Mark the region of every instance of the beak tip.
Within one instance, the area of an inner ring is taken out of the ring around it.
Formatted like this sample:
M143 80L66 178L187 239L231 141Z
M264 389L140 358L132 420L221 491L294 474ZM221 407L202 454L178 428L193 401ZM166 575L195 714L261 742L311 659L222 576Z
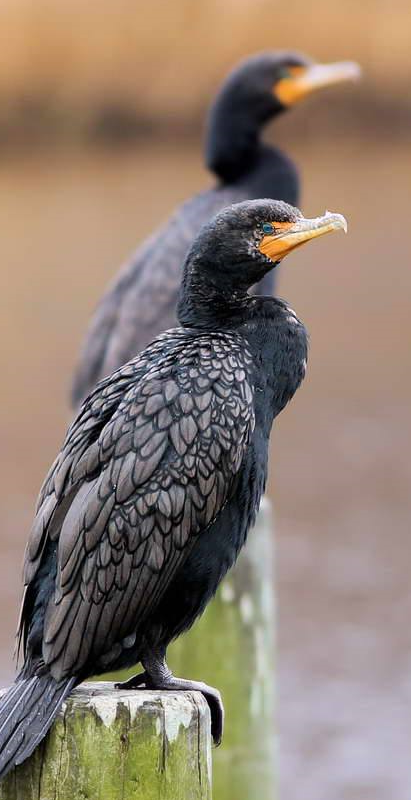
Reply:
M348 226L347 221L343 215L339 215L341 216L341 224L340 226L341 228L344 232L346 235L348 232Z
M331 222L334 229L342 229L346 234L348 231L348 226L346 218L342 214L330 212L327 210L324 215L325 220L328 216Z
M347 63L347 76L353 81L359 80L362 76L362 68L358 62L351 61Z

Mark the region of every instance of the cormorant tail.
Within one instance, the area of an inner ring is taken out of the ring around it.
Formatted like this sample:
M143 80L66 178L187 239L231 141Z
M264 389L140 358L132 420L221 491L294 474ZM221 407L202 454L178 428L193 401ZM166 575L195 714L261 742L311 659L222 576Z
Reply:
M47 733L64 700L73 688L76 682L76 678L66 678L56 682L50 675L34 676L24 679L18 678L2 698L0 702L0 778L4 777L14 766L20 764L28 758Z

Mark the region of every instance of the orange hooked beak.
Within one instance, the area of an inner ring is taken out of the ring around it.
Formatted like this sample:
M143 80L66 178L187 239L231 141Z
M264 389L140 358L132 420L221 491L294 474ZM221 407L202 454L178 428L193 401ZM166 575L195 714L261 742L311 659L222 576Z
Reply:
M287 69L288 74L275 83L273 93L284 106L290 106L314 92L322 88L347 81L357 80L361 74L361 67L355 62L348 61L326 64L314 64L306 66L291 66Z
M305 243L313 239L334 231L341 229L347 232L347 223L343 215L327 212L323 216L311 219L307 219L303 217L299 218L296 222L272 222L273 229L273 233L264 236L259 244L259 248L262 253L276 263L281 260L291 251Z

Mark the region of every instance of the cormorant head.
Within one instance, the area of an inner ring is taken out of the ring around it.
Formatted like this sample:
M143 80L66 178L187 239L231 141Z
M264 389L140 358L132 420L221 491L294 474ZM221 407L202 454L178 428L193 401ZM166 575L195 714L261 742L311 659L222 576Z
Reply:
M226 182L232 180L247 169L247 159L252 158L262 126L278 113L290 107L311 93L329 85L357 78L361 71L355 62L343 62L319 65L301 54L290 52L264 52L252 56L243 61L229 74L211 108L206 139L206 165Z
M197 324L200 319L208 320L219 314L223 316L230 307L233 311L244 302L249 288L258 282L290 252L308 241L339 229L347 230L347 224L343 215L327 212L321 217L306 219L298 209L284 202L267 199L246 201L226 207L201 229L188 254L185 265L182 291L178 311L180 321L184 324Z

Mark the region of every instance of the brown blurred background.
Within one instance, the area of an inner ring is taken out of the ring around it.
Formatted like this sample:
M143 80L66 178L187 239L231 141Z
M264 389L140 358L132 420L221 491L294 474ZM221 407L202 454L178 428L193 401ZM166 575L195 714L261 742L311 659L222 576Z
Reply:
M362 85L335 88L293 110L267 131L267 138L281 145L302 169L304 210L313 216L329 208L347 215L350 236L326 239L287 259L281 272L280 293L287 297L311 330L311 356L306 384L276 426L272 444L271 494L275 499L278 543L280 758L283 797L292 800L404 800L409 797L411 731L410 566L410 371L411 297L410 241L411 5L401 0L332 1L174 0L144 4L135 0L2 0L0 14L3 37L0 64L0 200L1 440L0 679L9 681L13 670L11 657L20 591L20 565L38 487L69 422L68 389L79 345L93 307L110 277L136 244L183 199L210 182L201 162L201 128L206 108L225 73L238 58L261 48L297 48L320 60L357 59L365 68Z

